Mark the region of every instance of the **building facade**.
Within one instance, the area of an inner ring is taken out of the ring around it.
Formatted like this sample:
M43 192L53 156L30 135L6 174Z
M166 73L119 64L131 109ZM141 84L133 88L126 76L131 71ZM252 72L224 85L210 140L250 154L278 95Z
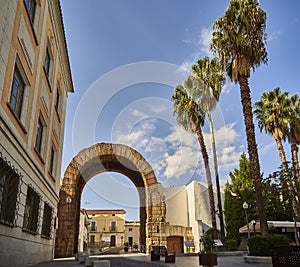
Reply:
M193 252L191 251L199 252L202 246L201 241L205 232L211 228L212 226L209 201L208 184L196 181L193 181L185 186L181 186L165 188L163 190L163 194L165 198L166 206L166 221L169 222L172 227L177 230L176 226L181 227L190 228L192 232L193 241L183 238L183 235L172 233L174 234L168 233L167 244L168 244L168 248L181 247L183 252ZM216 188L213 187L215 203L215 207L217 207L217 193ZM224 192L221 190L221 198L224 199ZM217 228L220 229L220 224L217 218Z
M126 213L125 210L121 210L115 209L117 210L86 210L88 215L90 224L89 229L89 242L88 246L91 254L96 254L101 251L105 248L110 247L122 247L124 243L124 237L125 217Z
M54 246L57 208L60 184L61 161L64 136L64 127L67 96L69 92L73 92L73 86L65 37L60 4L58 0L0 0L0 131L0 258L1 266L25 266L52 259Z
M80 253L82 252L87 253L88 251L89 231L90 223L88 215L85 209L81 209L80 211L79 226L78 246L78 252Z
M140 241L139 243L140 235L140 222L132 221L127 221L125 222L124 235L124 243L127 242L129 247L133 250L136 250L140 248Z

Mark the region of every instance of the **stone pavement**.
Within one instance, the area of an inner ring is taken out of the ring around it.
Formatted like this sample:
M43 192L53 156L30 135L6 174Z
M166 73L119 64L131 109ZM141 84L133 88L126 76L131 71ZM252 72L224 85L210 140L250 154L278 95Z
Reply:
M110 256L106 255L100 256L92 256L96 259L109 259L111 263L111 267L149 267L153 266L160 267L199 267L198 256L176 256L176 263L164 263L163 257L160 262L151 262L149 255L142 254L138 253L131 253L129 254L112 255ZM218 256L218 267L271 267L271 264L253 264L245 263L243 256ZM34 265L34 267L84 267L84 264L74 260L74 257L69 259L55 260L51 262Z

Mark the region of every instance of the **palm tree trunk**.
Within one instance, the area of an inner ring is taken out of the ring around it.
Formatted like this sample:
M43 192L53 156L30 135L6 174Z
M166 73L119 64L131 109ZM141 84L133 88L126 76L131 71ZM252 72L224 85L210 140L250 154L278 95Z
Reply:
M220 224L221 240L223 243L224 244L226 243L225 234L225 230L223 213L222 202L220 190L219 176L218 169L218 165L216 149L215 138L213 124L210 111L208 109L207 113L207 117L209 122L210 131L211 135L212 148L213 152L214 166L214 170L216 178L217 194L218 201L218 205Z
M247 143L248 147L248 151L251 169L250 169L255 189L256 195L257 206L260 220L261 232L262 235L268 235L268 229L267 222L264 205L262 194L261 178L257 147L255 133L255 129L253 121L252 105L251 100L250 89L248 84L248 80L247 76L239 74L238 78L239 78L240 91L241 95L241 101L243 109L244 121L246 129Z
M300 199L300 177L299 168L298 151L298 147L296 143L292 143L294 144L291 144L291 148L292 160L294 176L296 187L298 198L299 201Z
M293 165L294 181L296 185L297 194L298 198L298 202L300 199L300 178L299 167L298 152L298 148L296 135L296 131L294 125L291 125L291 130L289 134L289 141L291 145L292 163Z
M208 186L209 201L210 205L211 218L212 222L213 234L214 239L217 239L217 228L216 221L215 206L213 189L212 184L211 174L209 164L209 159L201 128L199 125L196 130L196 132L201 150L205 168Z
M293 183L290 172L288 168L288 166L284 149L282 143L282 141L280 137L276 136L275 139L278 149L284 172L285 181L287 185L289 197L292 203L292 208L294 216L295 223L300 221L299 211L297 198L296 197L296 193L294 189ZM295 227L295 232L294 230L296 244L299 245L299 243L297 235L297 227Z

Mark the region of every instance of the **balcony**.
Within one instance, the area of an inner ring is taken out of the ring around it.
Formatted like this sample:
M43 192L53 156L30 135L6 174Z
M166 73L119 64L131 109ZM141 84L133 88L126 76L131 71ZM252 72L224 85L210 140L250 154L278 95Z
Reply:
M92 225L90 227L90 232L97 232L97 227Z
M117 232L117 226L110 226L109 229L110 232Z

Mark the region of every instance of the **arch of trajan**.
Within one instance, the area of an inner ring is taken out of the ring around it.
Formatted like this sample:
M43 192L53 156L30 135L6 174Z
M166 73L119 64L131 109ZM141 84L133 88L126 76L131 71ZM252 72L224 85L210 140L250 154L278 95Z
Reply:
M98 143L79 152L72 160L65 171L62 185L60 191L60 198L58 206L58 228L56 234L55 257L67 257L72 256L77 252L79 228L80 202L83 189L87 182L97 174L105 172L118 172L128 177L136 187L138 191L140 203L140 245L144 245L149 254L152 245L158 245L167 246L167 238L170 236L182 236L184 240L193 240L191 227L173 226L166 221L166 204L162 192L162 185L158 183L153 169L140 153L128 146L120 144L102 143Z

